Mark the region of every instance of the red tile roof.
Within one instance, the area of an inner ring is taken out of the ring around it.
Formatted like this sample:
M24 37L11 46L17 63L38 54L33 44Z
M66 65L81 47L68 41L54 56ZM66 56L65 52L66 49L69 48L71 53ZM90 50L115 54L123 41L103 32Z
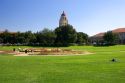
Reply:
M114 33L125 33L125 28L118 28L111 31ZM93 36L94 37L100 37L104 36L105 32L101 32L103 33L99 33Z
M99 37L100 35L100 37L104 36L104 31L103 33L99 33L93 36L95 37Z
M112 32L116 33L120 33L125 32L125 28L120 28L112 30Z

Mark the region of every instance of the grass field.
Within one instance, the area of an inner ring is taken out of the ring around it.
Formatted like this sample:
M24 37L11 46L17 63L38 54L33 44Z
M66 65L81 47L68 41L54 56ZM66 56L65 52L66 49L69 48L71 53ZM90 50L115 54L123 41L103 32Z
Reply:
M95 53L90 55L76 56L31 56L17 57L12 55L8 55L4 54L5 55L0 55L0 83L125 83L125 46L123 45L119 46L102 47L84 46L75 46L67 47L67 49L84 50L85 50ZM10 47L4 46L0 46L0 50L11 50L14 48L18 48L20 47L14 46L8 46ZM116 58L117 60L117 62L111 62L112 58ZM19 48L29 48L26 45Z

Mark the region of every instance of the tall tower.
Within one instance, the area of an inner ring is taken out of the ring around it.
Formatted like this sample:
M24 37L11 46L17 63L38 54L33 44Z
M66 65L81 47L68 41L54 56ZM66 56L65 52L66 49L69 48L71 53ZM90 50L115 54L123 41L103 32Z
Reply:
M62 12L59 22L59 26L64 26L68 25L68 20L67 20L65 12L63 10L63 14Z

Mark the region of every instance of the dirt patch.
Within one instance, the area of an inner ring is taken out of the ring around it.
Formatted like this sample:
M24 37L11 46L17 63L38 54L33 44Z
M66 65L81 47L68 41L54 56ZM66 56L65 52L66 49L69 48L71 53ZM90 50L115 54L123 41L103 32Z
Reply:
M95 54L93 53L85 53L83 54L71 54L59 55L60 54L56 55L58 54L52 55L41 55L29 54L18 54L13 56L75 56L86 55Z
M0 51L0 53L3 53L5 51Z
M27 54L15 54L17 55L13 55L16 56L31 56Z
M2 51L4 50L0 51L0 54L11 54L15 56L67 56L82 55L86 55L93 54L93 53L86 51L80 51L76 50L66 49L52 48L32 48L28 49L21 49L14 51Z
M0 50L0 54L14 54L16 53L12 51L8 51L2 50L1 52Z
M85 55L94 54L92 53L91 53L87 51L82 51L74 50L66 49L52 48L40 48L42 49L38 48L40 49L36 48L35 49L33 48L29 48L31 49L26 49L22 51L21 51L17 54L13 56L65 56L78 55Z

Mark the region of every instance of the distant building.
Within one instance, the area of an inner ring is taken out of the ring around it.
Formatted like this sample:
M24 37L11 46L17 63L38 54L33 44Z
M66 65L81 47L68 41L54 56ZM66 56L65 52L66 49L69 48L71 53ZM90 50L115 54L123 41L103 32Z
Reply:
M119 29L112 30L112 32L117 34L119 41L118 40L119 44L125 44L125 28L117 28Z
M105 33L103 32L101 33L99 33L95 35L90 37L90 42L93 44L95 44L99 42L103 42L103 37Z
M62 12L59 22L59 26L64 26L68 25L68 21L65 13L63 10L63 14Z
M118 28L111 31L116 34L118 38L117 43L118 44L125 44L125 28ZM103 37L105 33L104 31L103 33L99 33L91 37L90 38L90 42L93 43L100 42L104 42Z

